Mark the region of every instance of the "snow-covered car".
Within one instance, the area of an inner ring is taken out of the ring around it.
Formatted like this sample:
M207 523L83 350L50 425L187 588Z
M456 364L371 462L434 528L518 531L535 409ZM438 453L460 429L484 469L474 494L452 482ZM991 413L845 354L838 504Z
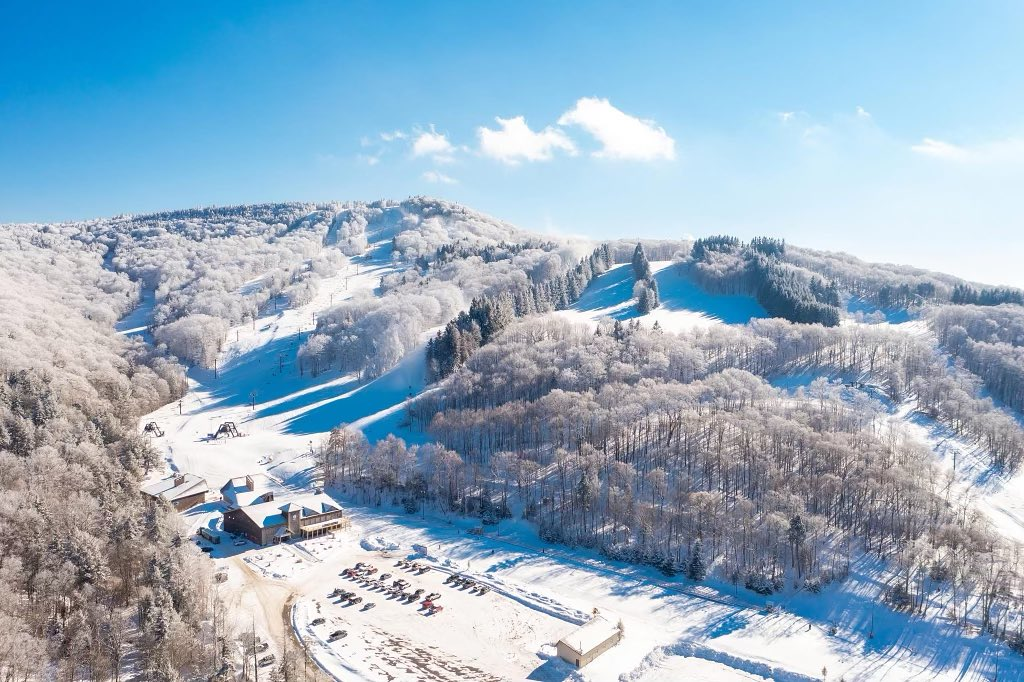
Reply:
M312 626L317 626L322 625L326 622L325 618L321 617L320 617L313 619L310 624Z
M243 546L247 544L247 541L243 538L238 538L233 541L233 545L236 546Z
M336 630L329 635L328 640L330 642L336 641L343 638L347 636L347 631L343 630Z
M275 654L270 654L259 659L258 664L261 667L265 667L273 664L276 660Z

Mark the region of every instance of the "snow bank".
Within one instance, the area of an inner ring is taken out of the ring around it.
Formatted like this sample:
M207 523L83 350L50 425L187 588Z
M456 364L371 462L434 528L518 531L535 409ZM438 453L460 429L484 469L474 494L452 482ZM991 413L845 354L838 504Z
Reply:
M363 538L360 542L361 547L368 551L395 551L399 549L399 545L388 540L383 536L378 536L371 538Z
M652 669L658 667L667 656L689 657L721 664L727 667L778 682L820 682L819 678L807 676L764 663L744 659L709 647L703 644L694 642L680 642L664 647L659 647L646 656L642 663L632 671L620 675L619 682L634 682L644 679Z

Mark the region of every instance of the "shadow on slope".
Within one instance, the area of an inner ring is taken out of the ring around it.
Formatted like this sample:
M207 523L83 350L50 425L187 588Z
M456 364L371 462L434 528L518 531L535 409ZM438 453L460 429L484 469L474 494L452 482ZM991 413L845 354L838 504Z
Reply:
M288 420L284 426L284 432L291 434L306 434L323 433L342 423L353 425L364 430L384 418L400 412L406 400L422 391L425 385L425 351L422 347L411 352L395 367L376 379L348 391ZM367 437L373 439L370 433L366 433Z
M593 279L578 301L571 308L584 312L593 312L599 315L621 320L629 319L639 316L632 301L632 292L634 284L634 278L631 265L617 265Z
M700 312L728 324L746 324L752 319L769 317L764 308L752 297L745 295L710 294L704 291L678 270L677 266L669 265L655 271L654 276L658 285L661 308L671 311L693 311Z
M249 349L231 358L218 372L215 379L212 371L194 368L189 373L191 377L208 388L215 403L203 407L205 411L241 406L248 403L250 392L256 390L258 403L265 403L287 397L300 390L338 378L336 373L326 372L315 379L294 375L294 363L298 349L305 337L304 331L273 337L269 342Z
M913 318L907 309L903 308L882 308L875 305L870 302L860 298L851 297L848 301L846 307L848 312L852 315L862 314L865 318L877 317L879 321L883 321L890 324L900 324L908 322Z

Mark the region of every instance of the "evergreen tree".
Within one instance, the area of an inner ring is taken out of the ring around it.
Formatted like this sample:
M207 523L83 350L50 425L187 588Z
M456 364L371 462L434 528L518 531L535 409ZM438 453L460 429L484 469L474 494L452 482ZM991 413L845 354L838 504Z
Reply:
M645 280L651 278L651 270L649 262L644 251L642 243L638 243L635 248L632 260L632 264L635 280Z
M699 582L704 580L707 575L707 566L706 561L703 555L702 539L697 538L694 543L686 569L686 574L689 579Z

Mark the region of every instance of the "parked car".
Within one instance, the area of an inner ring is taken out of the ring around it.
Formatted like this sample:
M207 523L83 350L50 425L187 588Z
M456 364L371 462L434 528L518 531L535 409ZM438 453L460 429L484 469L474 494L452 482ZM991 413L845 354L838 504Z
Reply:
M319 617L314 619L310 622L311 626L317 626L322 625L326 622L324 617Z
M236 546L243 546L247 544L247 540L243 538L238 538L233 541L233 545Z
M200 548L203 553L212 553L213 549L212 547L206 546L201 546Z
M269 642L258 642L255 646L256 653L263 653L269 649Z
M369 602L364 605L362 609L364 611L369 610L375 607L375 603L371 602Z
M265 667L273 664L277 660L274 654L270 654L259 659L258 664L261 667Z
M336 641L343 638L347 636L347 631L343 630L336 630L329 635L328 640L330 642Z

